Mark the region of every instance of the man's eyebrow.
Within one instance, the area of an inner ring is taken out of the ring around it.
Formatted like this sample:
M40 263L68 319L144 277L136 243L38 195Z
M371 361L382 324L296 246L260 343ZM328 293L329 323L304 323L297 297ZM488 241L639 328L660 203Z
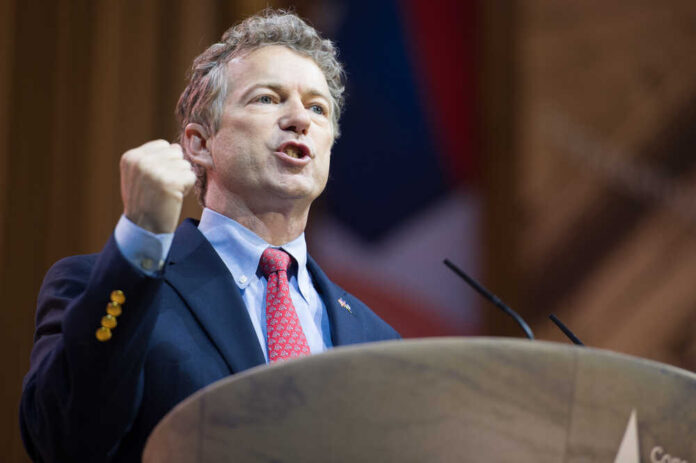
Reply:
M312 96L317 96L322 98L328 101L329 103L332 99L325 93L319 90L315 89L310 89L307 93L307 95Z
M270 82L260 82L250 86L243 94L243 97L245 97L249 94L255 90L259 88L268 88L278 93L282 90L282 86L278 84Z

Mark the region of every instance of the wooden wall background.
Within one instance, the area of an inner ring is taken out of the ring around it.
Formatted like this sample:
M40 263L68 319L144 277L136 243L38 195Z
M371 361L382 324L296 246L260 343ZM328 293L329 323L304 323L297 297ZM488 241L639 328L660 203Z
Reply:
M663 361L694 370L696 364L696 61L692 57L696 42L696 4L687 0L651 1L534 0L515 2L485 2L484 101L484 140L486 148L488 282L527 317L540 338L566 342L561 333L545 318L555 312L587 344ZM490 331L517 335L518 329L496 314L490 316Z
M484 170L481 192L485 197L486 283L531 321L540 338L565 342L545 318L550 311L560 316L587 343L696 369L696 285L695 190L696 61L691 57L696 41L696 8L690 0L649 1L547 0L511 1L481 1L481 141ZM45 272L54 261L65 255L99 251L120 215L118 159L123 151L153 138L175 138L173 110L192 59L234 21L267 5L268 1L174 0L64 0L46 1L0 0L0 302L0 362L3 380L0 391L0 451L7 462L27 462L19 439L17 404L31 349L36 291ZM490 310L487 335L519 335L512 323ZM198 207L190 199L185 212L196 216Z
M44 273L55 260L70 254L96 252L104 245L122 210L119 189L118 160L122 152L153 138L176 139L176 127L173 111L193 58L235 21L266 6L267 1L167 0L125 0L121 1L63 0L48 1L0 0L0 200L0 296L4 302L0 314L0 361L3 381L0 402L0 460L7 462L27 462L19 436L17 407L23 374L27 371L32 339L36 294ZM197 215L197 206L192 198L187 205L188 215Z

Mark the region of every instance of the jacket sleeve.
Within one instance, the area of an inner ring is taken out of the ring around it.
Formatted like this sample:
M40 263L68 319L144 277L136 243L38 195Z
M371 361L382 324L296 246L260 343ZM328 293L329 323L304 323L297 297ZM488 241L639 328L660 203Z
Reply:
M150 277L139 271L123 257L112 236L100 254L93 256L76 256L59 261L47 272L38 297L35 337L30 369L25 378L20 406L20 422L23 439L28 452L34 461L49 462L82 461L108 461L129 429L137 413L142 395L143 382L142 371L148 345L157 315L156 298L162 283L162 277ZM95 334L100 325L113 290L122 290L126 298L111 339L103 342L97 340Z

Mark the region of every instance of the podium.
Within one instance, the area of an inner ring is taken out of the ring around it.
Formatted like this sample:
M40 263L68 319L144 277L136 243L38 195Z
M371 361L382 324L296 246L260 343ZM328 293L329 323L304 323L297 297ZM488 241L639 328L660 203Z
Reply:
M477 461L506 462L696 462L696 374L663 364L602 350L546 342L490 338L433 338L367 344L337 348L322 354L253 369L212 384L179 404L159 423L150 436L143 455L143 463L276 462L454 462Z

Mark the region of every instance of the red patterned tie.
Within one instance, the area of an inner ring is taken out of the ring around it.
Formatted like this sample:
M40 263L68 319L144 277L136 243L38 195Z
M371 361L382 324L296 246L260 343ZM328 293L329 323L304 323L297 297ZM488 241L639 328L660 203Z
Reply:
M290 262L290 256L285 252L279 249L267 248L262 254L260 264L261 271L267 279L266 300L266 314L268 355L270 362L297 357L310 354L309 347L290 296L287 272Z

